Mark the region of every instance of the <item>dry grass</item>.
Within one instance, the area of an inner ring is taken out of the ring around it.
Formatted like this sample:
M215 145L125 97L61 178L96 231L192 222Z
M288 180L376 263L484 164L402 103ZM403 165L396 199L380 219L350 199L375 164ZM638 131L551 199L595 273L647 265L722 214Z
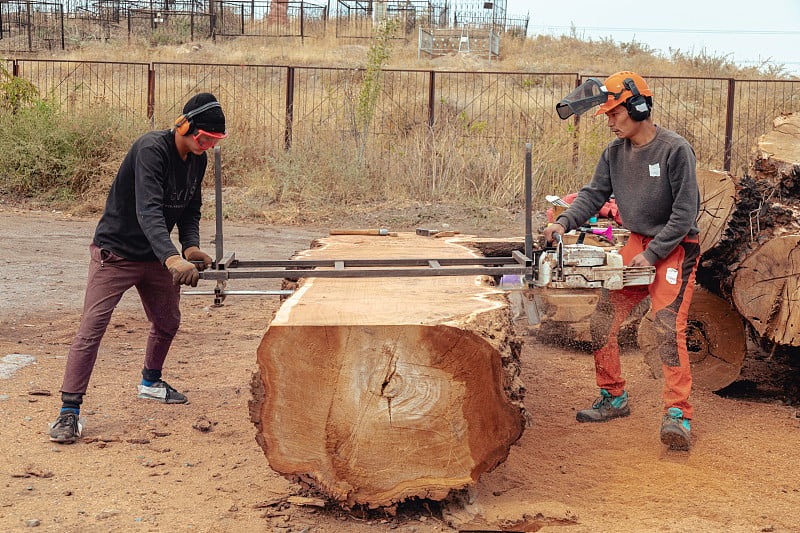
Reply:
M266 153L253 153L248 125L238 129L240 135L225 141L226 184L235 188L225 215L234 218L260 218L272 222L308 224L358 214L364 217L393 209L396 217L419 217L420 206L458 205L464 213L497 211L518 214L522 209L522 159L519 146L507 146L468 136L469 129L484 126L470 122L470 108L453 101L455 112L432 131L423 124L409 123L406 115L383 113L381 123L403 126L396 135L374 135L370 142L382 148L360 156L352 139L348 138L348 114L356 104L347 92L349 85L332 76L353 76L347 72L331 74L325 89L343 92L322 95L308 106L332 106L335 124L328 126L340 136L322 141L298 136L290 154L278 148L267 148ZM542 73L569 72L600 76L623 69L659 76L781 78L781 68L739 69L723 57L688 54L676 49L666 58L638 42L618 43L609 40L589 41L574 37L539 36L531 38L502 37L500 60L488 61L469 55L457 54L431 59L418 57L416 38L395 41L385 68L446 71ZM156 62L292 66L366 67L371 41L337 41L331 24L323 38L242 38L213 41L203 40L175 45L153 46L143 40L120 44L89 42L54 58L85 61ZM608 140L602 127L581 131L581 156L576 169L572 167L571 155L563 149L566 130L537 124L534 152L534 190L560 195L573 191L589 179L597 155ZM393 154L391 168L385 163L385 146L389 145ZM508 83L526 83L538 77L526 75ZM267 105L261 92L252 109ZM99 208L96 202L84 202L83 209ZM514 138L514 131L504 131L505 138ZM523 87L522 92L538 90L534 87ZM410 99L423 97L413 90ZM506 87L507 94L521 89ZM482 108L473 115L485 116Z
M507 36L501 37L501 52L499 60L489 61L462 54L431 59L419 58L415 34L410 34L407 39L397 39L387 68L535 72L574 72L603 75L622 70L631 70L653 76L683 76L763 78L787 77L781 65L764 65L760 68L739 68L724 56L715 56L703 51L696 53L675 49L665 56L639 42L617 42L609 39L586 40L573 36L537 36L525 38ZM333 24L329 24L324 37L292 38L259 37L221 38L216 41L202 40L175 45L153 46L142 40L126 42L124 46L93 41L58 55L63 58L84 60L139 61L179 61L275 65L364 67L370 42L366 39L336 39Z

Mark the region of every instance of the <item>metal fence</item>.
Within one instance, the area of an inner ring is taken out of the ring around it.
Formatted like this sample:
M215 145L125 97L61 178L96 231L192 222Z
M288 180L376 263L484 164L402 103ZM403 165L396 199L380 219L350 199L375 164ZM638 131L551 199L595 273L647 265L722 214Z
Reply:
M33 83L43 95L56 100L78 113L83 106L105 105L132 119L150 119L152 127L168 127L191 95L199 91L213 91L224 105L231 133L254 136L252 149L265 155L301 144L345 144L359 137L357 116L364 71L357 69L227 64L83 62L27 59L8 60L13 73ZM386 70L365 144L374 156L389 166L420 152L419 143L443 142L450 151L480 151L499 159L499 165L509 167L522 143L530 142L540 149L541 169L557 181L560 175L590 175L599 154L610 138L603 119L586 116L560 121L554 112L555 104L586 77L573 73L467 72L420 70ZM772 119L781 114L800 111L800 80L740 80L725 78L646 77L654 94L654 115L656 122L685 136L694 145L700 167L729 170L739 175L746 173L757 137L771 130Z
M213 27L214 37L298 37L302 39L306 37L324 37L327 16L327 7L301 1L290 1L278 3L268 1L214 0L210 3L215 20Z
M33 50L50 50L63 49L65 36L64 29L65 24L63 7L60 3L24 1L20 0L3 0L0 4L0 47L10 52L19 52Z
M153 113L148 103L152 102L150 84L152 69L148 63L100 62L51 60L12 60L12 74L30 82L37 87L41 95L58 102L68 110L77 114L87 107L104 106L134 120L144 120Z

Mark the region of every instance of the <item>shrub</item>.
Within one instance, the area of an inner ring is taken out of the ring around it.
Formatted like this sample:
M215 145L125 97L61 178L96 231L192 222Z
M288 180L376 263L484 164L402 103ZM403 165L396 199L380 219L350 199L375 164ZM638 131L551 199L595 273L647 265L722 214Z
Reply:
M144 124L139 131L119 114L104 106L66 113L56 104L46 99L36 98L29 101L26 106L4 107L0 110L0 152L4 154L0 161L0 191L21 198L37 198L41 200L73 202L86 199L107 189L125 152L135 136L147 129Z

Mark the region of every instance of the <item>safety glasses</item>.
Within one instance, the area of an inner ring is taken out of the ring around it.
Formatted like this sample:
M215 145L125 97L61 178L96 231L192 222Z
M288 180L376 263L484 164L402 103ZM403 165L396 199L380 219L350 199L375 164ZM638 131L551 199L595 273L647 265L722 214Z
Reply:
M198 145L203 150L207 150L215 146L219 141L227 136L227 133L221 133L209 132L201 129L197 129L196 133L192 135L193 138Z

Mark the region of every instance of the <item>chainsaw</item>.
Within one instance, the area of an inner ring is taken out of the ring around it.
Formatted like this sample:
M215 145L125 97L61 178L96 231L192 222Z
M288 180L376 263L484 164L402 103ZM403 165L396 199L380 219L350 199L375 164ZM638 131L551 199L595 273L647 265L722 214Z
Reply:
M556 234L557 246L553 249L545 249L538 256L537 267L533 273L531 284L536 287L546 287L572 289L580 289L584 288L618 290L628 286L649 285L654 279L656 269L652 266L640 267L624 266L622 257L616 249L609 250L598 246L585 245L580 242L570 245L563 244L560 235Z

